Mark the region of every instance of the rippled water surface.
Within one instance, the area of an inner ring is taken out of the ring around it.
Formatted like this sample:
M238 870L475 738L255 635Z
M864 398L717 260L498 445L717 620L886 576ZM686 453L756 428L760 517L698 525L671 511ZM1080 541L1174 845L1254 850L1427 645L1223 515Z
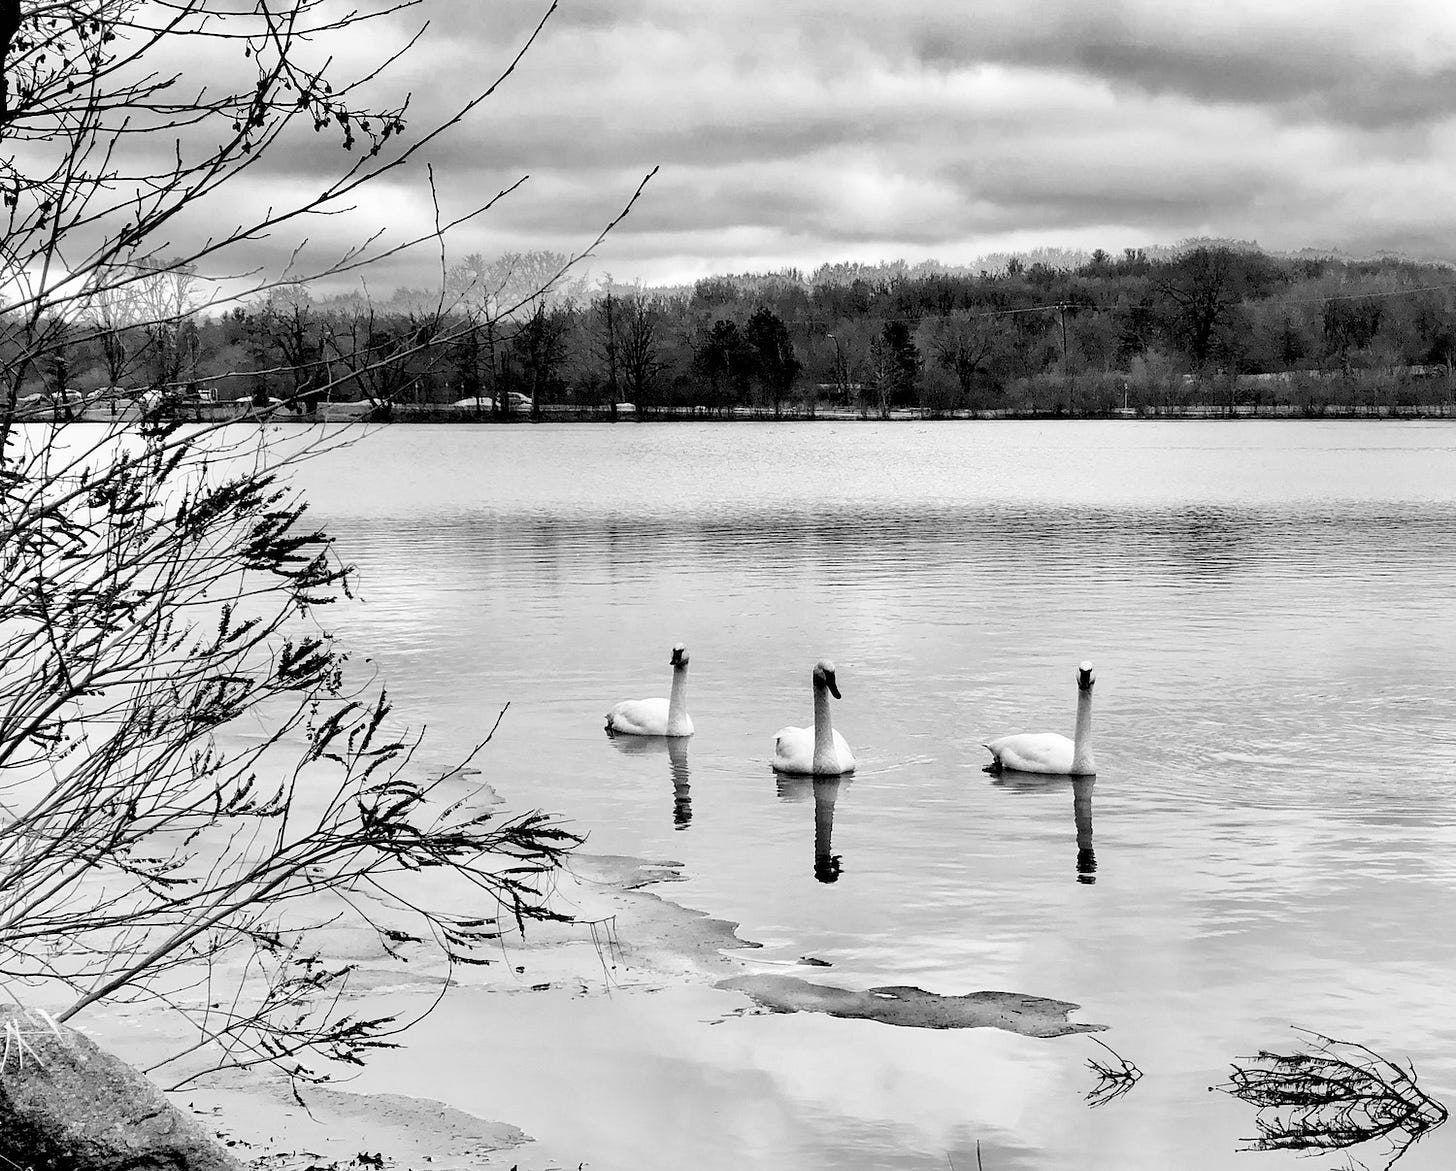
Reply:
M1234 1153L1256 1131L1249 1107L1208 1090L1240 1055L1290 1045L1297 1024L1410 1059L1431 1092L1456 1106L1456 685L1456 428L1436 423L1002 423L393 427L305 467L303 486L361 573L362 604L339 618L349 642L372 653L402 710L427 725L440 760L480 738L510 702L482 768L510 804L558 811L590 835L590 851L682 860L687 878L668 897L740 925L765 970L813 955L832 967L792 971L852 989L905 983L948 995L993 988L1073 1001L1146 1076L1126 1098L1091 1110L1087 1038L1028 1039L990 1030L943 1033L800 1015L718 1019L726 993L590 998L544 1023L522 999L519 1035L481 1038L501 1054L450 1085L415 1084L474 1111L518 1122L572 1162L598 1167L975 1167L978 1141L984 1168L1308 1167L1283 1155ZM1077 662L1095 660L1097 781L1076 794L1067 780L1002 782L983 773L985 737L1014 730L1072 731ZM820 655L834 659L843 696L833 716L860 759L852 780L777 780L768 765L774 730L811 719L810 669ZM601 716L617 699L666 694L672 642L688 644L695 737L679 751L606 739ZM1455 1126L1413 1147L1402 1169L1456 1166ZM430 1022L454 1035L472 1028L468 995ZM558 1045L546 1077L509 1056Z

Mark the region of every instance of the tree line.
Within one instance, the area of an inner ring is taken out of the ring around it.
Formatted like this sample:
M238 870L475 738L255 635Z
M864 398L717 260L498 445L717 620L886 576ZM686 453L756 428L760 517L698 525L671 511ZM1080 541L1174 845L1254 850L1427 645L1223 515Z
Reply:
M1203 241L1155 251L1097 252L1056 262L1010 257L993 271L904 264L824 266L808 276L796 271L711 277L688 288L651 289L580 277L567 256L551 252L468 257L448 270L444 292L401 290L382 303L360 294L316 298L303 286L283 286L219 313L195 308L201 286L185 266L159 264L92 305L69 329L75 340L52 348L47 368L25 368L13 393L54 397L66 388L286 403L302 412L325 400L366 402L377 411L453 406L493 416L571 408L614 411L625 402L640 416L671 409L712 413L747 407L776 415L839 407L878 417L900 408L1088 414L1202 401L1285 403L1313 412L1342 401L1447 402L1456 343L1456 274L1448 265L1404 260L1272 255L1245 244Z

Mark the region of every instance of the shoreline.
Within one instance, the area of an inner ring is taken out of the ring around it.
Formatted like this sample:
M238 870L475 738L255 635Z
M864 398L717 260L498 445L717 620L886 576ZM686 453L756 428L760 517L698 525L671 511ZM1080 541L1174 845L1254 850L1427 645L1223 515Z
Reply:
M813 411L751 407L710 408L663 408L612 417L605 409L550 406L537 413L519 410L503 414L424 404L396 404L387 411L375 410L338 415L325 412L294 413L282 405L239 411L233 407L191 407L178 413L180 422L293 424L302 426L415 424L479 426L587 423L631 426L683 422L712 423L825 423L1071 422L1103 421L1136 422L1179 421L1280 422L1400 422L1456 419L1455 403L1413 405L1332 405L1316 408L1288 404L1224 406L1205 404L1118 409L1096 412L1002 408L937 410L920 407L896 408L885 414L838 408L820 408ZM122 424L138 421L138 414L113 415L103 410L84 410L67 418L32 412L17 421L26 424Z
M681 880L681 863L582 853L557 878L556 900L575 915L573 922L532 924L529 935L503 942L500 959L488 967L460 970L438 1007L399 1038L401 1050L409 1050L420 1025L465 1023L481 1028L482 1043L492 1035L491 1015L478 1012L483 1005L508 1017L520 1015L521 996L548 1010L553 1003L653 992L676 986L712 987L714 981L747 969L731 952L758 946L737 936L736 925L687 908L645 888ZM348 1081L291 1088L286 1079L271 1071L224 1071L170 1096L180 1108L202 1121L251 1171L338 1171L367 1165L403 1171L470 1171L485 1167L518 1167L523 1171L565 1171L568 1164L554 1158L521 1126L460 1108L436 1095L412 1092L406 1059L392 1069L385 1050ZM356 972L356 991L347 994L361 1004L375 996L415 1006L438 995L440 981L433 975L393 971L390 983L365 961ZM452 1020L452 1000L469 1010ZM351 1083L368 1080L367 1088L351 1089Z
M738 924L689 908L647 888L682 880L682 863L606 855L580 855L562 876L558 894L577 916L573 923L533 925L530 937L513 939L503 950L503 963L466 972L425 1022L412 1060L418 1068L438 1068L441 1037L458 1038L462 1024L487 1047L505 1022L538 1015L592 1012L591 1001L601 1001L603 1013L616 1011L629 998L636 1011L650 1012L654 994L675 994L717 1004L720 1018L796 1013L879 1021L882 1027L936 1030L986 1028L1039 1040L1096 1032L1105 1026L1069 1020L1079 1005L1027 994L996 992L944 995L903 986L856 989L835 986L830 963L813 956L755 965L752 955L759 945L738 935ZM415 1084L408 1056L394 1064L382 1053L357 1076L361 1090L346 1083L300 1087L296 1097L280 1076L258 1072L219 1074L173 1096L179 1107L196 1116L254 1171L291 1171L376 1166L402 1171L467 1171L481 1167L518 1167L523 1171L560 1171L594 1155L586 1150L564 1158L511 1119L487 1119ZM535 1059L547 1070L560 1056L545 1045ZM361 969L360 1000L379 992ZM429 989L392 990L406 1000L434 995ZM462 1064L451 1084L469 1085L468 1068ZM411 1049L412 1032L401 1037L402 1050ZM452 997L466 1010L452 1017Z
M387 418L367 417L358 421L374 424L404 423L472 425L520 425L562 423L598 423L614 425L656 424L682 422L716 423L806 423L829 422L871 423L1031 422L1274 421L1415 421L1456 419L1455 403L1406 407L1382 405L1329 407L1319 411L1286 405L1241 406L1234 409L1208 404L1079 413L1053 410L963 409L936 411L919 407L894 409L886 415L849 409L783 410L776 412L768 408L738 407L716 410L704 408L667 408L612 418L603 408L548 407L537 414L517 411L507 415L410 404L397 404ZM280 410L269 418L274 422L339 422L326 417L292 416Z

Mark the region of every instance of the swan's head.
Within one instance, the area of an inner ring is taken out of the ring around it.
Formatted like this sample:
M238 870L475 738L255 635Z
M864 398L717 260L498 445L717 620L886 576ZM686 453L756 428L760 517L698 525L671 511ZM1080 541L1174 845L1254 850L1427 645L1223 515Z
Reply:
M834 664L828 660L820 660L814 668L813 677L814 687L826 687L836 699L842 698L837 686Z
M687 667L689 660L689 656L684 644L678 643L672 649L670 661L672 666L675 668Z
M1079 690L1084 691L1091 691L1096 680L1091 661L1084 661L1079 666L1077 679Z

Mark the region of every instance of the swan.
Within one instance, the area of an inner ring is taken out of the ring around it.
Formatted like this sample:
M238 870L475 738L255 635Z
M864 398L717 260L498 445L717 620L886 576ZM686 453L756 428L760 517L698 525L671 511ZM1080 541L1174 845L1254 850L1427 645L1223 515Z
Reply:
M1005 736L984 743L994 760L984 771L996 773L1010 771L1069 776L1095 776L1096 768L1092 750L1092 693L1095 680L1092 663L1084 661L1079 666L1077 680L1079 690L1074 740L1056 733L1024 733Z
M611 709L605 716L605 730L611 735L686 737L694 734L693 722L687 710L687 672L689 657L684 645L680 643L673 646L670 661L674 671L669 699L653 698L623 701Z
M840 698L833 664L825 659L816 664L813 672L814 728L788 726L781 729L775 736L773 767L776 771L794 774L810 774L818 776L836 776L853 772L856 762L849 745L831 725L829 697Z

